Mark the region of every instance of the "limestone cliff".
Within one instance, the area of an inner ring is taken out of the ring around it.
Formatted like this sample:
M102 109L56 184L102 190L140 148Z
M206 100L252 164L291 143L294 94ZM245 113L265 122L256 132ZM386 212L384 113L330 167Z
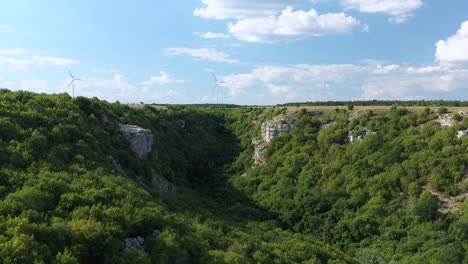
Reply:
M273 138L280 136L283 132L288 131L294 127L293 123L292 125L292 120L284 118L285 119L275 119L271 121L267 121L262 124L262 138L263 138L265 142L269 143Z
M132 149L137 155L140 158L144 157L147 153L151 152L153 143L154 141L153 136L151 130L142 128L134 125L122 124L119 123L118 126L119 131L126 137L130 144Z
M294 128L293 120L288 118L276 118L270 121L266 121L261 125L262 139L260 140L253 140L252 143L255 147L254 155L253 159L254 159L253 165L254 167L265 163L264 156L272 139L281 135L281 134Z

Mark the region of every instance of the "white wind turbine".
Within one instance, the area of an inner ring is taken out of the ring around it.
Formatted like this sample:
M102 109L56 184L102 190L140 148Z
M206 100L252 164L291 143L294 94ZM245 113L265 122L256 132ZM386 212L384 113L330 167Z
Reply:
M72 98L74 98L74 92L75 84L74 86L75 81L85 81L81 79L79 79L74 77L71 71L68 68L68 71L72 79L68 86L67 87L67 91L69 87L72 86Z
M227 82L220 80L222 81L219 81L213 71L211 71L212 74L215 81L215 87L214 85L213 90L216 89L217 95L217 99L216 103L218 104L219 87L220 84L223 84Z

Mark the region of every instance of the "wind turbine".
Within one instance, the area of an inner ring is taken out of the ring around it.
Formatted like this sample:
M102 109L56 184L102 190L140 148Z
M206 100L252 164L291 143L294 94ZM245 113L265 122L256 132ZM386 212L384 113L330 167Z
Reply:
M213 90L216 89L217 95L217 99L216 103L218 104L218 99L219 89L219 85L222 84L227 83L221 80L220 82L217 78L213 71L211 71L213 77L215 81L215 87L214 85Z
M67 90L71 85L72 87L72 98L74 98L74 90L75 86L74 85L75 81L83 81L85 80L75 78L70 70L68 68L68 71L72 79L70 83L67 87Z

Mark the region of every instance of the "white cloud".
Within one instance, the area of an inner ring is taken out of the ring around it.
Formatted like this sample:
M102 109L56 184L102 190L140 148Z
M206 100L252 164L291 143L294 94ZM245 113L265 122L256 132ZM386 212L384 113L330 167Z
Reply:
M158 76L151 77L148 81L142 82L143 83L141 84L146 86L156 84L162 86L176 82L177 83L182 83L185 81L181 80L176 80L172 78L171 77L166 71L160 71L160 75Z
M228 54L209 48L200 48L196 49L194 48L178 47L174 47L172 48L168 48L165 50L167 55L186 55L199 59L214 61L219 62L232 63L236 63L239 61L235 59L230 59Z
M293 11L289 6L277 17L265 17L249 18L237 21L236 23L228 23L229 33L233 35L240 40L250 42L271 42L283 40L293 40L313 36L319 36L331 34L341 34L350 32L355 27L360 24L355 18L342 13L331 13L320 15L313 9L306 12L301 10L297 11Z
M437 61L443 64L460 63L464 62L468 62L468 20L462 23L461 27L456 34L450 37L446 40L439 40L436 45L436 52L435 56Z
M164 103L180 103L184 102L180 92L166 89L160 86L156 89L144 84L145 82L139 84L135 84L128 81L125 75L121 74L116 74L111 78L90 78L82 77L86 81L80 82L75 82L75 96L96 97L102 100L106 100L111 102L118 101L128 103L136 103L140 102L151 103L155 102ZM60 81L57 87L48 89L49 93L67 92L71 95L71 88L67 90L67 87L71 80L72 79L65 79ZM171 80L175 83L182 80ZM152 78L155 84L156 82L152 77L149 81L150 83ZM159 82L168 82L166 81L162 81L162 77ZM164 76L164 74L159 76L159 77Z
M28 51L21 48L16 48L14 49L0 49L0 54L9 55L14 55L25 54L29 53Z
M340 0L343 6L348 9L356 9L361 12L368 13L382 13L387 14L391 16L390 21L396 23L402 23L406 21L413 16L414 11L415 11L423 6L422 0Z
M194 10L193 15L213 19L242 19L254 17L267 17L275 15L287 6L292 6L297 4L301 1L295 0L264 0L260 1L242 0L202 0L206 7L202 8L198 8Z
M33 64L38 65L42 65L51 64L59 66L66 66L78 63L76 60L68 58L53 57L47 56L42 56L36 55L32 57Z
M49 91L48 90L48 81L46 80L22 80L21 83L21 90L26 90L35 92L40 93Z
M400 69L400 65L396 65L394 64L383 66L379 64L376 65L376 69L372 72L375 74L388 74L396 71Z
M434 73L446 71L449 69L447 67L437 66L428 66L424 67L410 67L406 70L410 74L425 74Z
M73 59L68 58L54 57L49 56L33 55L32 57L20 58L17 56L20 55L27 54L28 52L22 49L14 49L12 50L3 50L0 54L5 54L5 56L0 56L0 64L5 64L13 67L19 70L24 70L31 66L43 66L47 65L66 66L78 63L78 61Z
M5 65L11 66L19 70L24 70L28 67L34 64L34 61L30 59L19 59L7 57L0 56L0 65L3 64L7 64Z
M229 39L231 35L222 33L204 32L206 33L200 32L194 32L194 34L200 37L208 39Z
M397 99L401 100L418 99L430 98L439 99L446 97L446 95L451 95L451 99L467 98L468 94L464 88L468 80L468 71L465 70L461 71L451 71L441 72L437 74L432 73L428 74L410 75L403 74L395 76L386 76L379 78L369 78L364 81L361 88L362 92L360 98L368 100L377 99Z
M360 64L346 64L316 65L304 64L279 66L273 65L256 66L251 72L221 76L226 83L220 87L228 90L230 95L234 99L247 104L251 103L268 104L282 103L293 100L302 101L363 99L369 100L376 99L405 99L468 98L468 92L465 88L468 78L468 70L455 70L439 66L411 67L374 61L367 61ZM263 98L257 99L260 101L251 101L251 94L264 94Z

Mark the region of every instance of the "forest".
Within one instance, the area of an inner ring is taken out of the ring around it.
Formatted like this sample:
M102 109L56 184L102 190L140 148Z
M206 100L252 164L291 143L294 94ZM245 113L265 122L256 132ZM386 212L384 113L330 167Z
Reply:
M457 138L457 132L468 129L468 119L463 114L451 113L456 122L451 127L443 127L436 121L451 106L466 106L468 102L421 103L421 111L413 111L392 102L387 110L358 112L351 108L326 111L291 110L284 106L266 107L170 105L160 109L148 104L141 108L84 97L73 98L66 94L38 94L22 91L0 90L0 263L266 263L468 263L468 137ZM154 141L151 152L141 159L133 151L131 145L118 130L118 124L130 124L151 130ZM266 143L263 137L266 124L273 122L290 127ZM160 175L177 188L175 192L163 192L151 181L155 174ZM143 249L126 250L125 239L144 238ZM263 163L253 163L259 147L254 142L264 143ZM360 139L350 143L350 137Z

